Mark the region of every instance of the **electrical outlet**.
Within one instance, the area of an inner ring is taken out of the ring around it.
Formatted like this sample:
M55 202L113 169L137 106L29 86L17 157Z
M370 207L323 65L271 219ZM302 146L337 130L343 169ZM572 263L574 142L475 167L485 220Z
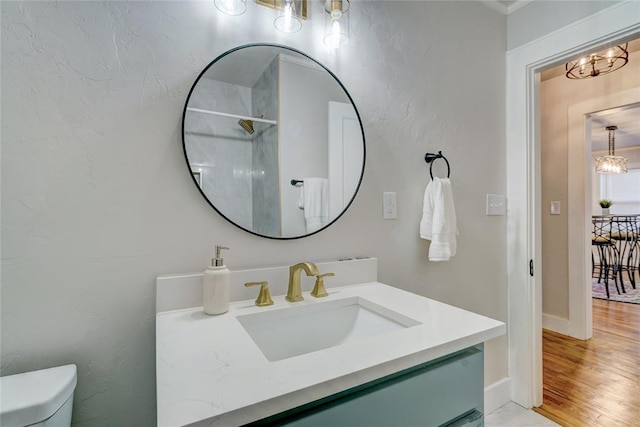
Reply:
M383 219L397 219L397 207L396 192L383 192Z
M560 202L558 201L551 201L550 204L550 214L553 215L560 215Z

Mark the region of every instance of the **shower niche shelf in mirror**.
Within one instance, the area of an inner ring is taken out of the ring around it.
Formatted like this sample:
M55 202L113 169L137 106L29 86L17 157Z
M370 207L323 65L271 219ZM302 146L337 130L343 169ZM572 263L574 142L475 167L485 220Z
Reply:
M348 209L358 190L363 176L365 159L365 140L361 121L353 100L337 77L323 65L300 51L284 46L269 44L251 44L232 49L212 61L201 73L192 87L185 105L183 117L183 149L189 172L198 170L198 176L192 175L196 186L208 204L231 223L252 234L275 239L294 239L314 234L332 224ZM308 185L291 186L291 179L299 179Z

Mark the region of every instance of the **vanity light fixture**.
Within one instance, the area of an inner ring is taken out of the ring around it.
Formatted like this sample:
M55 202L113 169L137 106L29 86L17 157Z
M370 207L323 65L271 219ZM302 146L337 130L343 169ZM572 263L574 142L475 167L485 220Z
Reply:
M291 33L298 32L302 28L302 24L301 20L296 12L296 0L284 0L281 14L275 18L274 23L275 28L280 31L286 33Z
M618 126L607 126L606 128L609 132L609 136L608 155L606 156L597 157L595 161L596 165L595 171L599 173L611 174L628 173L628 159L622 156L615 156L615 131Z
M274 27L282 32L289 33L293 33L299 31L302 27L302 20L307 19L307 0L255 0L256 4L274 9L279 12L274 21Z
M566 77L570 79L582 79L594 77L612 72L622 67L628 63L628 43L611 47L598 52L589 54L576 60L569 62L565 65L566 73Z
M324 7L326 13L325 18L325 34L323 40L326 45L332 48L337 48L349 41L349 16L348 12L350 4L349 0L325 0Z
M325 12L325 28L323 40L326 45L332 48L337 48L349 41L349 14L350 0L323 0ZM294 33L300 31L302 27L302 20L307 18L307 0L255 0L256 4L274 9L278 11L273 23L276 29L285 33ZM247 9L246 0L214 0L215 7L221 12L228 15L242 15Z
M245 13L247 8L246 4L246 0L214 0L214 4L217 9L224 14L233 16L240 15Z

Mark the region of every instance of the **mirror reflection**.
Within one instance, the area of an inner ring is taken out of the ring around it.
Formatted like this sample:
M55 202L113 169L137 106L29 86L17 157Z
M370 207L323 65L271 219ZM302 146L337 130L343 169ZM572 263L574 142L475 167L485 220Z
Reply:
M248 45L229 51L212 62L201 74L193 86L186 103L183 121L184 154L196 185L211 206L233 224L256 235L279 239L298 238L312 234L330 225L348 208L358 190L364 169L365 147L362 126L356 109L348 93L335 76L320 64L299 51L276 45Z

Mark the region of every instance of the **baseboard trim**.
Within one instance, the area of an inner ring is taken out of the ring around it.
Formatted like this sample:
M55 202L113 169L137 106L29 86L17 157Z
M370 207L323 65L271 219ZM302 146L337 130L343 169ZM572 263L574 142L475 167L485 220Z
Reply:
M510 383L511 381L509 377L504 378L484 388L484 412L485 416L490 413L510 402L511 398Z
M548 330L565 335L569 335L569 320L561 318L551 315L542 313L542 327Z

